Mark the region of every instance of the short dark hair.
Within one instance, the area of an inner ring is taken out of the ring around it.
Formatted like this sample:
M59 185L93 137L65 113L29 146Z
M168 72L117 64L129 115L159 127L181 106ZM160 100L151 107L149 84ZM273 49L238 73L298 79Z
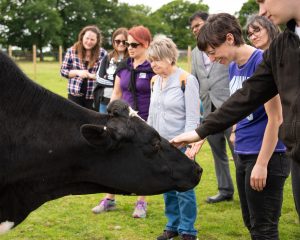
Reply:
M195 12L189 19L189 24L191 24L193 20L196 20L194 19L199 18L203 20L204 21L206 21L208 18L209 14L205 12L199 11L197 12Z
M232 34L234 38L234 45L239 46L245 43L245 41L242 34L242 30L240 25L235 17L227 13L221 13L217 14L211 15L201 29L200 33L197 39L197 44L198 48L202 51L206 50L209 45L214 48L218 47L226 41L226 37L228 33Z

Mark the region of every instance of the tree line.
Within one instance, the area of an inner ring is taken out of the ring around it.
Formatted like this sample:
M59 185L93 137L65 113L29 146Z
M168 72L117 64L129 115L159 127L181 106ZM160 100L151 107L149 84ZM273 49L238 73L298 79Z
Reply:
M149 28L153 34L162 33L172 38L179 48L185 48L189 45L195 45L195 41L189 28L188 18L196 11L204 11L208 12L209 7L200 0L196 4L185 0L176 0L164 5L156 11L152 12L150 7L143 5L137 5L131 6L126 3L121 3L117 0L11 0L0 0L0 43L4 46L12 45L20 47L25 50L31 49L35 44L41 53L44 46L50 46L56 50L60 44L65 49L73 44L77 39L79 31L86 25L95 24L101 29L103 37L103 47L110 48L110 37L115 28L121 27L125 27L129 28L135 25L143 25ZM258 10L255 0L249 0L243 6L239 13L241 22L245 22L246 16Z

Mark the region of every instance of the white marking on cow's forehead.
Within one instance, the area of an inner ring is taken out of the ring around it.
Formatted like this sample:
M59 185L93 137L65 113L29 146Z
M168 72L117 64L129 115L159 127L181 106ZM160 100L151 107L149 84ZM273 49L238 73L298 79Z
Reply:
M107 127L105 126L103 128L105 132L107 129Z
M134 110L129 106L129 117L137 117L144 121L146 121L140 117L137 113L139 112Z
M3 221L0 225L0 234L3 234L10 230L14 225L14 222L6 221L4 223Z

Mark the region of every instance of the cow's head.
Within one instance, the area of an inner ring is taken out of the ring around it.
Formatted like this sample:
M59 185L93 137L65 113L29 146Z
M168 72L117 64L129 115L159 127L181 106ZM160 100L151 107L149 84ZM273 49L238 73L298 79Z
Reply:
M121 101L114 101L109 105L108 110L109 117L106 126L98 125L86 124L81 127L81 131L82 135L92 147L96 151L106 156L104 159L102 158L99 163L95 163L95 176L98 173L99 182L105 183L111 193L116 193L146 195L163 193L170 190L185 191L194 187L198 184L201 176L202 170L198 164L190 160L179 150L171 145L167 140L163 138L151 127L144 121L137 116L127 104ZM101 168L106 169L106 174L101 174ZM140 187L137 188L137 182Z

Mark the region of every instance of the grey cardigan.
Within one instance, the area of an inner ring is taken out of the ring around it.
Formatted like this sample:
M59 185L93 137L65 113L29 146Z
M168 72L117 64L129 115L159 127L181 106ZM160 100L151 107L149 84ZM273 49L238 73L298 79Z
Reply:
M193 130L198 126L199 122L200 112L199 89L199 84L196 78L190 74L188 75L184 92L182 91L179 79L180 75L183 71L182 69L178 68L168 79L165 88L161 90L162 79L159 75L153 86L153 91L151 95L150 108L149 110L148 123L158 131L160 135L169 140L181 133Z

